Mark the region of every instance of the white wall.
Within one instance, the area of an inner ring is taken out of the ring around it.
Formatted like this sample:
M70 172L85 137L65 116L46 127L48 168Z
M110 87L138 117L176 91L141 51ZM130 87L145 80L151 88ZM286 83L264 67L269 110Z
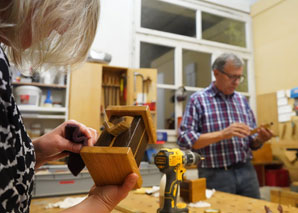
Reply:
M97 51L106 52L112 55L112 60L110 64L116 66L130 67L130 61L132 57L130 57L132 49L133 11L134 13L133 4L133 0L101 0L101 4L100 21L97 33L93 44L91 48Z
M204 2L214 3L215 4L220 5L231 8L245 12L250 13L250 8L251 4L252 4L259 0L201 0Z

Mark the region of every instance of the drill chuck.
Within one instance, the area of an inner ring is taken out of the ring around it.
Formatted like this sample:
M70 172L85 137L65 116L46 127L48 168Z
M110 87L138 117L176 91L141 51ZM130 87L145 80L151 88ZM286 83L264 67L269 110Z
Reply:
M198 163L202 158L199 154L188 150L189 151L184 151L184 155L186 160L187 161L183 164L189 166L193 165L197 165Z

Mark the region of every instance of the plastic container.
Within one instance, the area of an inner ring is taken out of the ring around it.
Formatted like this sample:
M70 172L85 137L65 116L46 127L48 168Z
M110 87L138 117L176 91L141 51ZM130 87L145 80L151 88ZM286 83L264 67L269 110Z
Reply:
M151 164L146 163L148 162L141 162L140 167L140 173L142 177L143 181L142 187L156 186L160 184L160 181L163 174L159 170L156 166L157 165Z
M74 194L87 193L94 184L92 178L88 172L84 170L76 177L71 174L68 169L66 164L61 166L57 165L58 166L48 166L48 169L46 173L41 172L37 172L35 176L35 180L33 190L33 197L37 197L54 196L61 195ZM47 166L42 167L47 169Z
M20 86L15 89L15 93L16 103L19 105L25 105L38 106L41 93L41 89L35 86Z

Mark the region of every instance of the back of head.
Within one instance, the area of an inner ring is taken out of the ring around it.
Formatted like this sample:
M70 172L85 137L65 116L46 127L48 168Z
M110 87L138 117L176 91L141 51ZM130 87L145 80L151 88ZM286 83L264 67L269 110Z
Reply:
M9 0L10 3L0 10L3 14L0 20L0 36L8 42L7 51L10 58L16 65L21 65L28 60L36 67L46 63L60 66L79 63L84 61L90 48L95 36L98 22L100 5L99 0L81 0L77 1L71 0ZM26 49L22 46L23 34L24 29L31 31L32 39L30 47Z
M236 55L232 53L224 53L217 57L216 59L212 65L212 70L215 70L224 71L224 67L227 62L230 62L237 68L243 67L243 62L241 58L240 58Z

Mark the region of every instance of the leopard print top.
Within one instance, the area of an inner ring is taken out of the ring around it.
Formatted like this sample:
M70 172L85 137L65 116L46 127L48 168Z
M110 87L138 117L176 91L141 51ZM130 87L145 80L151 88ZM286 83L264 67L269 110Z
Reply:
M35 160L35 155L33 145L25 130L20 113L16 105L12 92L10 65L2 49L0 47L0 212L29 212L29 207L31 199L31 193L33 188L33 184Z

